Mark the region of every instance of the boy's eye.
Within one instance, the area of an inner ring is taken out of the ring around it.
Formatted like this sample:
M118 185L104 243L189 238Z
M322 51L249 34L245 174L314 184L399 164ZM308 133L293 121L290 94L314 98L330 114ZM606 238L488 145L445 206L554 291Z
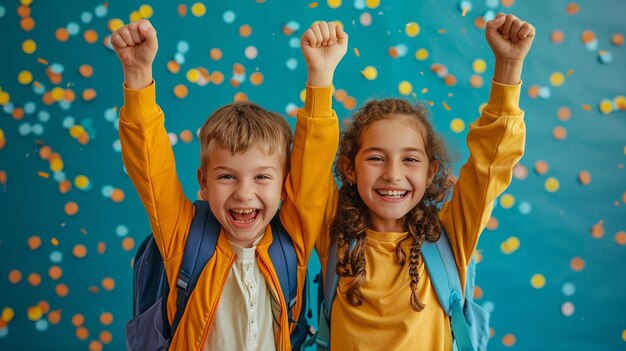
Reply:
M218 179L231 180L235 178L231 175L229 174L223 174L225 175L220 175L216 178Z
M254 178L260 180L265 180L270 179L272 178L268 175L264 175L265 174L261 175L258 175Z

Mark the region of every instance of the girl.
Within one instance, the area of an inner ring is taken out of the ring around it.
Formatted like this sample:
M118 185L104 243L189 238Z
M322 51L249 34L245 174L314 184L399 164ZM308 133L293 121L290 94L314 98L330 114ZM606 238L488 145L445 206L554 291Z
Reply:
M435 242L445 227L453 250L461 282L465 282L466 270L480 235L490 216L493 201L501 194L511 181L513 167L523 155L525 132L523 113L518 106L522 65L535 35L535 27L511 15L500 14L486 25L486 38L495 56L495 69L489 101L480 118L471 125L467 140L470 156L461 170L450 199L440 206L453 186L449 162L443 142L433 131L422 106L414 106L402 100L371 101L359 110L340 142L336 171L343 185L336 200L336 193L329 193L327 213L336 214L327 231L319 237L316 246L325 273L332 239L336 238L338 262L336 269L339 279L331 314L331 350L452 350L451 323L439 303L421 256L421 246L426 241Z

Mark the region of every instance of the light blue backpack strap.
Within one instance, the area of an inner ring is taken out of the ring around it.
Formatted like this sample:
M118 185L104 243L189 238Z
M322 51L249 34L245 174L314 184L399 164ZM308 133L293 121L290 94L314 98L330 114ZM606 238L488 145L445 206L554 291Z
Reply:
M460 279L453 252L444 229L440 238L436 243L425 242L422 246L421 251L431 280L441 305L446 313L451 317L451 324L457 348L461 351L468 351L475 350L472 344L467 324L463 312L463 297Z

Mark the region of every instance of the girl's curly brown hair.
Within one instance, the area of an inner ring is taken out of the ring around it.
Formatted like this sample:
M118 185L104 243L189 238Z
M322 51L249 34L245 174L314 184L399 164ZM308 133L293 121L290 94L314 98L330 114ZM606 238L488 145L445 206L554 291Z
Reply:
M411 295L410 304L415 311L420 311L426 306L418 300L417 289L419 281L418 266L421 260L421 246L424 241L434 242L441 236L441 226L438 216L438 206L443 202L453 185L451 174L451 161L447 153L443 139L435 133L429 121L426 107L419 103L415 105L400 99L372 100L366 104L353 116L353 120L341 137L338 154L339 158L346 158L350 167L354 167L355 157L361 146L360 139L364 130L373 123L380 120L394 118L399 115L413 117L423 135L429 162L437 161L439 165L438 170L421 201L402 218L403 228L409 235L395 246L396 261L403 266L406 261L406 256L400 245L406 240L411 240L412 245L408 256ZM336 239L338 260L336 271L339 276L352 277L346 295L349 302L355 306L361 305L361 288L365 281L366 274L365 251L366 238L365 233L371 222L368 209L359 194L356 186L349 183L338 162L334 169L342 184L339 192L338 211L330 226L331 236ZM354 249L349 249L349 242L355 242Z

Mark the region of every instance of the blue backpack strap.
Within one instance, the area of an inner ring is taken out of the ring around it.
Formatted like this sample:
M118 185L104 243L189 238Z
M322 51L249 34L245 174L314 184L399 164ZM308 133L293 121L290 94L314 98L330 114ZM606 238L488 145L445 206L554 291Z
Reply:
M430 278L435 290L440 303L447 315L451 317L451 326L458 349L464 351L475 350L472 344L468 327L463 312L463 302L464 304L460 279L454 255L445 230L443 230L439 240L436 243L426 242L422 244L421 250Z
M221 226L209 208L208 202L198 200L194 202L195 210L195 214L188 235L176 286L177 290L176 311L171 328L171 335L174 335L175 332L184 312L188 298L193 290L204 267L214 254Z
M297 296L297 258L293 244L290 237L280 221L278 214L271 220L271 225L273 240L268 249L268 253L275 270L278 276L283 296L288 309L289 322L294 322L291 311L296 302Z

